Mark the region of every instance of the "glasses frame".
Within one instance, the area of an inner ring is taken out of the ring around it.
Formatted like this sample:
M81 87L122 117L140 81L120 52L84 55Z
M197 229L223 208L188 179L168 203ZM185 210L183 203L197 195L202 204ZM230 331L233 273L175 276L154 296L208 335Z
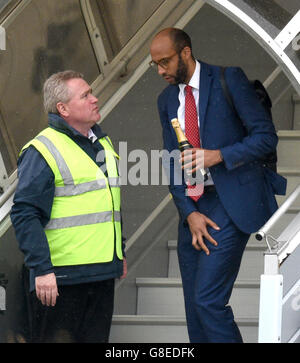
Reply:
M164 69L166 70L168 67L170 62L175 56L179 54L178 52L177 52L172 55L173 56L167 57L162 59L157 62L156 62L152 60L149 62L149 66L157 70L159 66Z

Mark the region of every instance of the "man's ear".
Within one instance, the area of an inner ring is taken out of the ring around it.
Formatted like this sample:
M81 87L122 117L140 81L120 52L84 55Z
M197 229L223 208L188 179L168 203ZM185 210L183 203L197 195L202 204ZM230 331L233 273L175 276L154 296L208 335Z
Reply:
M68 112L67 108L65 104L61 102L60 102L58 103L57 103L56 107L58 111L61 116L68 116L69 113Z
M192 56L192 52L190 47L187 46L183 48L181 54L182 57L186 60L187 60Z

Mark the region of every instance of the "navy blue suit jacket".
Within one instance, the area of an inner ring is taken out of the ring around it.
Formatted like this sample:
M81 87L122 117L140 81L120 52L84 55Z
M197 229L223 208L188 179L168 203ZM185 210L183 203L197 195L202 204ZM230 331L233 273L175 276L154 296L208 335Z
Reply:
M227 67L225 77L236 109L242 122L238 118L226 100L220 81L220 67L201 62L199 106L200 134L203 149L220 149L225 161L210 168L210 172L220 199L224 207L232 220L240 230L246 233L252 233L259 230L277 209L275 194L285 194L286 188L286 179L264 166L261 160L265 155L275 150L278 142L278 138L272 121L260 103L255 92L243 71L237 67ZM163 132L164 149L170 152L178 148L177 138L170 121L177 116L177 112L179 105L179 86L169 85L160 95L158 99L158 106ZM170 183L169 188L183 222L192 211L201 211L199 205L185 195L185 185L175 185L173 176L174 168L174 161L172 158L166 167L170 176Z

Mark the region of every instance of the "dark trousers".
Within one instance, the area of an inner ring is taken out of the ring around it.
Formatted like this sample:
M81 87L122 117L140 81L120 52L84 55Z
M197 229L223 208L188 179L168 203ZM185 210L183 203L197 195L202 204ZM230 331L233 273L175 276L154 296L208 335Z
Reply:
M87 343L104 343L108 342L112 318L114 301L114 279L102 281L75 285L58 286L59 295L55 307L50 307L44 306L37 298L34 290L30 296L30 312L29 327L32 343L56 343L60 342L64 343L68 342Z
M187 322L189 337L192 343L201 342L199 343L216 342L222 343L231 342L242 342L242 338L239 330L234 320L234 316L231 308L228 304L232 291L234 283L238 273L243 252L250 235L242 232L235 226L227 214L218 198L216 192L209 192L199 200L201 212L218 224L221 230L217 231L210 227L207 230L218 243L217 248L205 240L211 254L208 256L202 251L198 251L194 249L191 243L191 236L188 225L180 223L179 227L178 248L178 255L181 274L182 278Z

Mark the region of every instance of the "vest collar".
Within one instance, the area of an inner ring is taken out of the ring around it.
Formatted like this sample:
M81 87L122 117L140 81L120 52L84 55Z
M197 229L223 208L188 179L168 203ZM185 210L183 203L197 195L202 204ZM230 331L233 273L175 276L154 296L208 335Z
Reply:
M58 115L53 113L49 113L48 116L48 121L49 127L50 127L71 137L85 137L75 129L68 124L62 117ZM99 139L107 136L107 134L103 133L100 126L96 123L91 129L98 138Z

